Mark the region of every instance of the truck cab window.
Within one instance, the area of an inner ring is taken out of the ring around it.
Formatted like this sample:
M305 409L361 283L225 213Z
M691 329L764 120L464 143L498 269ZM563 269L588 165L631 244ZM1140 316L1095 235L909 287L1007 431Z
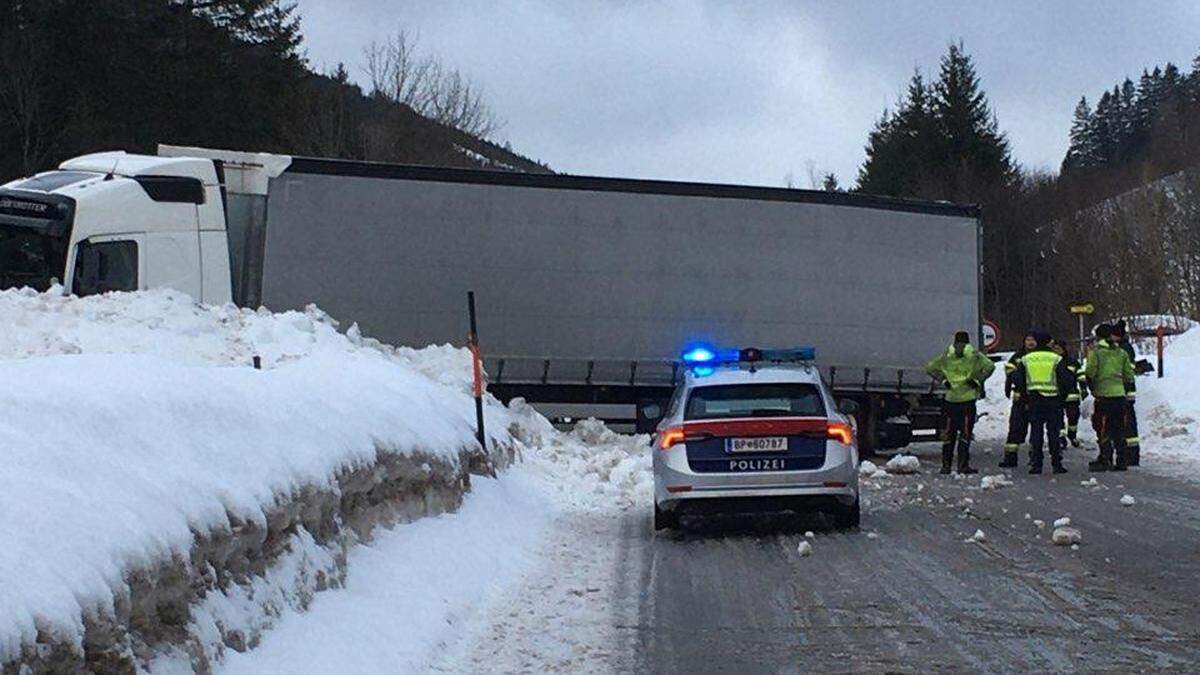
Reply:
M114 291L133 291L138 289L138 247L135 241L112 241L96 243L84 242L78 246L73 276L72 293L80 297Z

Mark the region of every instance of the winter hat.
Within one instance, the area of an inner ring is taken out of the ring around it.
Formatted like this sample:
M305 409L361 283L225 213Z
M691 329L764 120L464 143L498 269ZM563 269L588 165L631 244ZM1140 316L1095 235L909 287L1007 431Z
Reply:
M1045 332L1038 332L1034 334L1035 341L1038 347L1044 347L1048 346L1052 339L1049 333Z
M1113 334L1113 325L1105 323L1097 325L1094 331L1096 338L1103 340L1111 338Z
M954 337L954 344L970 344L971 340L969 334L965 331L957 331Z
M1112 330L1112 334L1115 336L1122 336L1126 335L1127 330L1127 326L1126 321L1122 319L1118 321L1115 325Z

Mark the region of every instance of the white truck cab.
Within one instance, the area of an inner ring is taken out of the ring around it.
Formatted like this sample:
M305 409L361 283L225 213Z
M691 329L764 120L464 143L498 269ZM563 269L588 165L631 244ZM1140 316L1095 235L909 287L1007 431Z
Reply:
M57 281L74 295L171 287L207 304L222 304L234 300L230 241L227 222L226 161L213 156L205 157L188 149L163 146L158 157L105 151L65 161L58 169L0 186L0 288L26 285L43 291ZM242 153L247 162L232 162L229 171L236 175L239 198L257 189L265 200L266 179L255 181L242 174L262 172L264 166L273 166L272 175L280 173L291 158ZM248 161L261 157L276 159L268 162Z

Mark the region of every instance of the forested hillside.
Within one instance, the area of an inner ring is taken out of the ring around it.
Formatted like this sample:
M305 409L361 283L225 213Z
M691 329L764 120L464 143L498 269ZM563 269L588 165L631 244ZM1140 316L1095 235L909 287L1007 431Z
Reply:
M328 74L314 73L304 58L301 19L292 4L278 0L13 0L0 4L0 180L49 168L70 156L106 149L152 152L158 143L166 143L386 161L546 172L548 168L469 132L481 130L478 120L483 104L458 73L443 68L422 92L438 94L435 103L446 104L431 118L414 111L412 102L381 86L364 91L350 81L346 66ZM375 51L386 56L388 44Z
M1094 110L1084 97L1076 108L1070 147L1058 175L1028 170L1014 162L996 111L991 108L972 61L960 43L949 46L932 83L918 70L895 109L885 111L868 137L865 160L858 178L858 189L871 193L982 204L984 216L984 312L1002 323L1010 340L1018 340L1025 329L1043 329L1070 336L1076 328L1067 307L1076 302L1094 302L1103 316L1171 313L1195 317L1200 315L1200 157L1200 70L1185 74L1172 64L1146 71L1136 86L1129 78L1101 94Z

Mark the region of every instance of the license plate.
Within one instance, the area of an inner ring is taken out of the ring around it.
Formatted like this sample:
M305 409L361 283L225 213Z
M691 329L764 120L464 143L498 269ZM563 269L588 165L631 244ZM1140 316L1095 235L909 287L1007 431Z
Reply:
M779 452L788 450L787 437L758 437L754 438L731 438L726 440L726 451L733 453Z

